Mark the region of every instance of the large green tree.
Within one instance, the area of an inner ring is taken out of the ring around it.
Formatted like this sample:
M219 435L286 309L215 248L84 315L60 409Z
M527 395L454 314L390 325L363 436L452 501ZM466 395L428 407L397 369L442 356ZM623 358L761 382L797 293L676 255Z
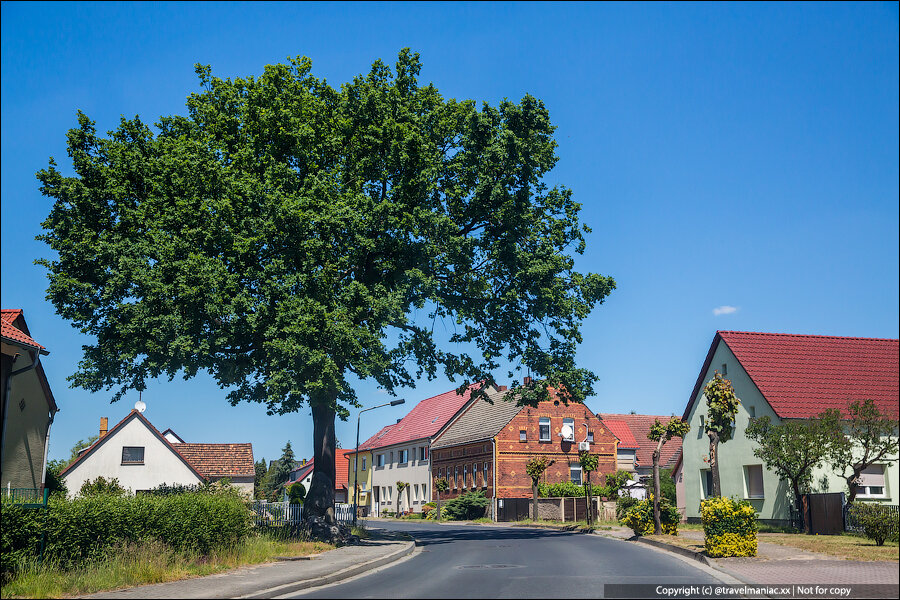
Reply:
M188 96L187 114L161 117L154 130L137 117L123 120L104 137L84 113L67 137L74 174L65 177L54 161L38 174L42 192L55 201L39 238L57 253L41 262L49 270L48 296L60 314L92 338L71 382L91 391L114 390L113 401L130 389L143 389L148 378L210 372L232 402L262 402L270 414L287 414L307 405L312 409L314 472L303 515L333 522L334 422L358 402L350 378L371 379L389 392L442 370L450 379L491 384L503 361L537 375L532 383L513 386L514 397L526 405L547 398L547 385L564 390L564 400L579 401L591 393L595 375L574 363L582 319L615 288L613 278L575 271L573 253L584 253L586 227L579 220L580 207L569 189L545 184L545 176L558 160L546 105L530 95L494 106L442 97L434 85L419 85L420 56L403 49L393 70L380 61L339 89L313 76L307 57L267 66L259 77L217 78L208 66L197 66L201 90ZM434 335L449 329L449 339Z

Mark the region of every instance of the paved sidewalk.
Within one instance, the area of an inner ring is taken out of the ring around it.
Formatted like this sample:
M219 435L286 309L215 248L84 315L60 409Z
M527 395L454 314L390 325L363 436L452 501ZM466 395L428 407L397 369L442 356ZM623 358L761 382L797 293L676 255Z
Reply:
M900 582L900 570L896 561L857 561L837 559L831 556L758 540L758 557L705 559L706 563L746 583L757 584L886 584L897 586ZM633 537L633 531L624 527L615 527L610 530L601 530L598 534L627 539ZM688 539L703 540L703 531L681 530L678 535Z
M147 585L115 591L94 594L83 598L124 599L167 598L270 598L343 580L390 563L411 554L415 547L413 541L365 540L358 546L347 546L328 551L305 560L291 560L239 568L225 573L166 583Z

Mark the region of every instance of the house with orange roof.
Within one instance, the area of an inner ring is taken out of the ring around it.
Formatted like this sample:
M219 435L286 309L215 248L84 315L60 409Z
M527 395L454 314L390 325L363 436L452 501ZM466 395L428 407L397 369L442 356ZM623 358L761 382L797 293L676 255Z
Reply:
M335 502L340 503L352 502L349 493L349 462L348 455L352 454L353 450L336 449L334 457L335 461L335 483L334 496ZM314 459L303 461L290 472L289 479L283 485L283 496L286 501L288 488L295 483L301 483L307 492L310 488L314 467Z
M71 495L76 495L84 483L100 477L117 479L122 486L136 494L162 485L193 485L226 479L248 497L253 495L255 472L251 443L186 443L169 429L164 436L136 408L112 428L108 430L108 419L104 417L100 420L99 438L89 447L81 452L75 461L60 473Z
M628 471L634 475L636 479L652 475L652 455L656 447L656 443L648 438L649 431L656 419L665 424L672 416L629 414L598 413L598 417L613 433L619 441L617 448L617 469ZM674 467L681 450L681 438L674 438L663 445L660 455L660 469L670 469Z
M421 512L423 505L431 500L431 444L434 439L463 408L470 400L472 391L478 389L480 384L471 384L463 394L457 394L455 389L420 401L405 417L382 429L360 446L358 466L371 461L371 494L361 494L360 507L366 506L364 511L373 514L384 512ZM401 494L397 492L397 480L408 484ZM359 486L364 482L358 469ZM347 456L352 461L355 456L351 451ZM367 504L362 504L362 498L366 498Z
M761 520L782 524L789 523L793 497L788 484L781 480L752 453L756 446L744 433L751 419L768 415L774 424L789 420L812 418L831 408L845 412L853 401L873 400L879 410L894 419L898 419L898 378L898 339L889 339L726 331L718 331L715 335L683 413L691 429L682 444L682 452L674 467L679 508L690 522L700 519L700 501L710 493L709 440L704 431L707 409L704 388L717 371L730 380L740 401L733 439L718 446L721 494L748 500L759 514ZM897 461L878 464L863 472L858 501L874 501L897 505L900 498ZM846 492L846 482L826 464L813 472L814 492Z
M49 385L40 358L49 354L48 350L32 338L21 309L1 309L0 314L0 332L2 352L0 356L0 389L2 393L0 404L0 420L2 424L2 441L0 445L0 484L5 489L27 489L37 496L44 490L47 458L51 425L59 409Z

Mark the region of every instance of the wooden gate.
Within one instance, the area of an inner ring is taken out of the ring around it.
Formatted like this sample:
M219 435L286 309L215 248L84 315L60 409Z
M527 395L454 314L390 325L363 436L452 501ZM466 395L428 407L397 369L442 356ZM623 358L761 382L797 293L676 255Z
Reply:
M498 507L497 514L497 520L506 522L511 521L517 521L530 518L531 516L532 498L501 498L497 500Z
M563 520L568 521L575 521L586 520L586 498L582 497L566 497L564 500L564 516Z
M816 494L805 494L802 498L805 523L805 529L811 534L833 535L840 534L844 531L843 500L843 493L818 493Z

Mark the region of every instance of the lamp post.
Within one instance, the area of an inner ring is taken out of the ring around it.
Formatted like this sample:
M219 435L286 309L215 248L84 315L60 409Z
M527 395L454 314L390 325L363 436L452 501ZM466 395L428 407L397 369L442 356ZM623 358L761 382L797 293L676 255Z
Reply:
M358 502L359 498L358 479L358 462L360 423L361 413L378 408L386 406L394 406L406 403L404 399L398 399L387 403L382 404L361 410L358 414L356 445L354 460L354 485L353 524L354 528L357 524Z

